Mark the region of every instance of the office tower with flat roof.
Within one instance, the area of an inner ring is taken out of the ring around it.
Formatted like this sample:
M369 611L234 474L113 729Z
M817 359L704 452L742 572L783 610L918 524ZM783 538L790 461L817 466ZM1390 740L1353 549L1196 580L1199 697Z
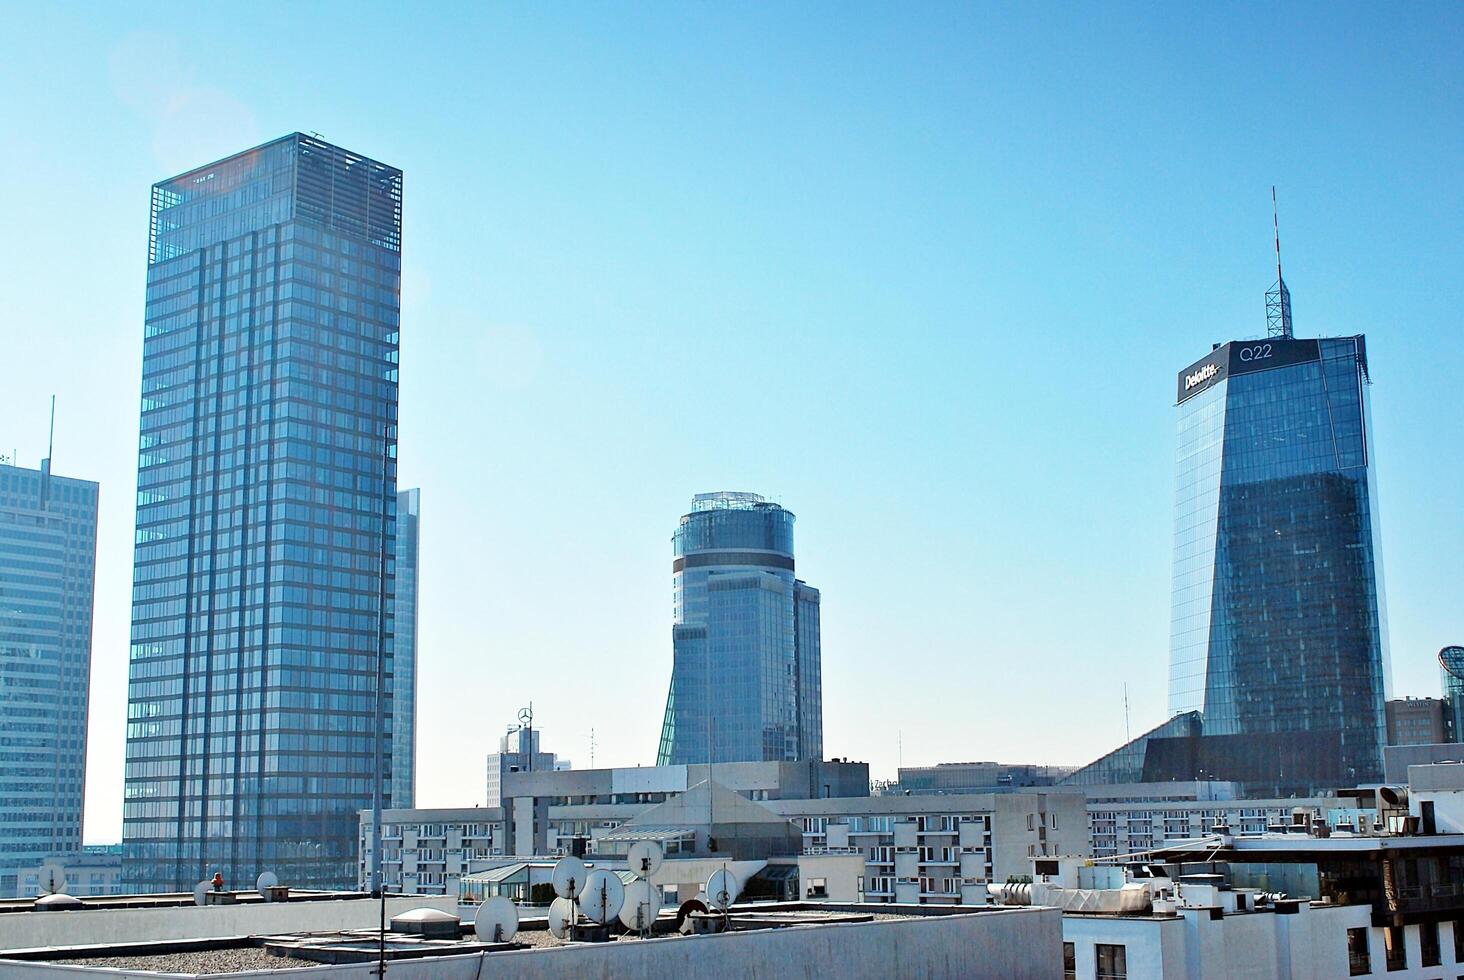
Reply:
M354 887L358 811L371 805L376 779L384 778L384 806L392 806L391 649L395 553L396 445L402 172L311 136L296 133L153 185L148 256L124 810L124 878L129 891L178 891L221 871L229 887L248 887L266 869L294 888ZM376 761L378 666L385 671L383 763Z
M719 492L695 496L691 512L682 517L673 539L673 670L657 764L821 759L822 751L820 592L794 577L793 513L753 493Z
M53 475L49 458L36 470L0 463L0 898L15 895L20 870L39 866L50 854L79 852L82 840L98 500L98 483Z
M1189 745L1149 743L1149 772L1183 769L1205 778L1237 781L1270 796L1381 780L1389 667L1369 405L1369 365L1363 336L1297 339L1290 334L1289 295L1281 284L1270 337L1219 345L1177 375L1178 437L1169 708L1172 713L1200 711L1204 738Z
M398 492L396 520L393 628L392 749L392 771L391 782L394 807L413 807L415 797L417 668L417 636L420 533L420 489L410 489Z

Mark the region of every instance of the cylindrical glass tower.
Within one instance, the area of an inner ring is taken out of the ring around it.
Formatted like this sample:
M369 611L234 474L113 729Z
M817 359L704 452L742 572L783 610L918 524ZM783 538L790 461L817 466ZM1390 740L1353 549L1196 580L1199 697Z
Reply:
M819 593L794 578L793 513L755 493L725 491L695 496L690 512L681 517L673 539L673 673L658 758L659 764L783 760L821 757L821 679L818 636Z
M1441 668L1443 695L1446 702L1445 716L1446 736L1449 741L1457 742L1464 738L1464 646L1451 645L1442 648L1438 656Z

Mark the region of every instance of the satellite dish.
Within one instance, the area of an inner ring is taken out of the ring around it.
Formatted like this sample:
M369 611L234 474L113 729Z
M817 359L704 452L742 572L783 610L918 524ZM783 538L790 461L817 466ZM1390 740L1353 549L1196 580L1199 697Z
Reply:
M676 914L675 925L676 931L684 934L691 931L692 926L690 916L693 912L702 913L709 912L703 895L684 902L680 905Z
M475 914L474 925L475 934L480 942L501 943L511 941L518 929L518 909L507 897L499 895L488 898L480 904Z
M619 920L628 929L638 931L649 930L660 912L660 899L659 888L646 880L642 879L625 886L623 903L619 912Z
M207 904L207 895L212 889L212 882L205 880L197 883L193 889L193 898L197 906L203 906Z
M729 870L724 869L713 872L706 885L706 893L708 897L708 906L721 912L727 910L739 895L741 886L735 874Z
M556 899L550 905L547 915L547 923L549 931L557 939L564 939L568 934L576 913L574 903L564 896Z
M606 924L615 918L622 908L625 896L624 886L617 875L605 869L597 869L589 874L584 886L584 890L578 899L580 910L589 918L599 924Z
M257 878L256 884L257 890L265 902L270 900L270 890L279 885L279 880L276 874L270 871L264 871Z
M653 841L637 841L629 850L627 857L629 870L639 879L649 879L660 867L663 860L663 853L661 847Z
M563 898L577 897L584 890L588 872L583 861L573 856L567 856L560 859L556 864L552 874L552 883L556 895Z
M54 863L46 863L41 867L39 879L39 887L42 895L64 893L66 886L66 880L64 868Z

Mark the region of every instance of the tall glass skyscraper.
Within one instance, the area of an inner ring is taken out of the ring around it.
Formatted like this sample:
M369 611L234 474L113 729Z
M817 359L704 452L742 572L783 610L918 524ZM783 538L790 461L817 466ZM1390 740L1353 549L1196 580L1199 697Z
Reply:
M359 811L372 801L379 629L384 634L388 730L391 722L391 656L393 580L402 172L298 132L153 186L148 259L124 811L124 882L131 891L183 890L219 870L231 886L249 886L263 869L295 887L354 887ZM392 773L392 747L388 738L383 770ZM394 805L389 780L383 805Z
M673 670L657 764L822 759L820 593L794 577L793 514L754 493L723 492L697 495L673 537Z
M392 756L392 802L394 807L409 808L415 805L417 662L417 632L420 530L420 489L399 491L397 498L393 625Z
M1363 336L1296 340L1287 335L1218 346L1178 375L1178 437L1170 685L1170 712L1201 711L1204 740L1181 748L1198 776L1241 781L1263 791L1286 793L1381 780L1389 667L1368 397L1369 375Z
M16 895L18 868L35 868L52 852L80 852L82 838L98 498L98 483L52 476L49 458L36 470L0 464L0 898Z

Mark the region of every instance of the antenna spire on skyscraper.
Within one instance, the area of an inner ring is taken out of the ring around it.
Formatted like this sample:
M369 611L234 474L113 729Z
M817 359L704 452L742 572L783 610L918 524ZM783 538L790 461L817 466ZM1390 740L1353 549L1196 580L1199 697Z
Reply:
M1266 293L1267 325L1267 336L1292 339L1292 317L1289 291L1282 276L1281 257L1279 239L1279 224L1275 185L1271 187L1273 203L1273 226L1277 273L1276 284Z

